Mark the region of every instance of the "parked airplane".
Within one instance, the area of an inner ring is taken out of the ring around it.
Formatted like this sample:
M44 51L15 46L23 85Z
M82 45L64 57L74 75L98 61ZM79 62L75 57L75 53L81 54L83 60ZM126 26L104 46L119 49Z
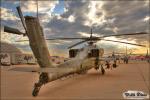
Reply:
M38 63L40 67L34 68L29 67L23 68L24 67L17 68L13 68L9 70L32 72L36 72L40 73L38 82L36 84L35 82L34 88L32 94L33 96L37 96L41 87L42 86L47 83L61 78L67 76L71 74L87 72L86 71L92 68L99 69L97 68L101 68L103 75L105 71L101 63L99 63L99 59L100 61L104 61L108 59L99 56L100 50L93 44L100 40L110 41L115 42L124 43L139 46L143 46L144 48L144 45L137 44L125 42L110 40L103 39L106 37L114 36L131 35L148 34L144 32L139 33L123 34L111 35L99 37L95 37L92 35L92 31L91 30L91 35L90 37L76 38L63 38L47 39L49 40L64 39L62 40L71 39L69 40L76 39L80 39L84 41L82 41L77 43L69 47L69 48L73 48L73 47L85 42L86 42L89 44L84 47L80 49L78 49L75 55L73 54L71 59L66 61L63 63L56 66L52 65L52 64L49 59L50 53L49 55L49 51L47 47L42 28L40 25L38 18L30 16L27 16L23 17L20 7L17 7L17 10L19 14L21 21L25 30L25 33L23 33L16 29L6 26L4 27L4 31L10 33L27 36L29 40L29 44Z

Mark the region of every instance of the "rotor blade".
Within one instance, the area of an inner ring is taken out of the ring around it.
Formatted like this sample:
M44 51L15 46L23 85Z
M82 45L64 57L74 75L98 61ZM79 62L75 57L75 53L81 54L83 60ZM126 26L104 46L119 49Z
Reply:
M100 40L108 41L121 43L133 45L144 47L147 47L144 45L138 44L126 42L118 41L114 40L102 39Z
M49 39L44 39L49 41L50 40L70 40L83 39L88 39L86 38L53 38ZM21 42L28 41L30 40L20 40L18 41L15 42Z
M78 45L83 43L87 41L88 40L85 40L81 41L67 48L69 49Z
M18 7L16 7L20 18L22 23L25 30L26 31L27 31L25 22L21 9L19 5Z
M13 34L24 35L26 34L21 32L17 29L6 26L4 26L4 32L12 33Z
M16 40L18 41L14 41L17 42L25 42L30 40Z
M55 38L45 39L48 40L73 40L80 39L84 39L84 40L89 38L65 38L61 37L63 38Z
M144 32L140 32L138 33L134 33L122 34L117 34L105 36L100 37L98 38L102 38L114 36L120 36L133 35L139 35L148 34L150 33Z

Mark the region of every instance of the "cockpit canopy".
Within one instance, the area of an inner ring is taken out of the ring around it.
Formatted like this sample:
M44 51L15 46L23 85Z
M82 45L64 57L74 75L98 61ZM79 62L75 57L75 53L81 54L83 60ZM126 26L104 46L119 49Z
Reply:
M92 49L88 52L88 56L89 58L92 57L98 57L103 55L104 51L101 47L100 49L95 48L93 49ZM72 58L76 57L77 53L81 50L79 49L70 49L69 52L69 57Z

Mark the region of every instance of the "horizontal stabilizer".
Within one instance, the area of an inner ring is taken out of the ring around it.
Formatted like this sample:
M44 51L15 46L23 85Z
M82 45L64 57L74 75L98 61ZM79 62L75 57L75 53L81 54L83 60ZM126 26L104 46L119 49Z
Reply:
M9 69L9 71L14 71L27 72L41 72L54 73L58 73L61 72L59 73L64 72L69 72L75 70L72 68L56 68L48 67L50 68L46 67L48 68L33 67L17 67Z
M4 26L4 32L12 33L13 34L24 35L26 34L21 32L17 29L6 26Z

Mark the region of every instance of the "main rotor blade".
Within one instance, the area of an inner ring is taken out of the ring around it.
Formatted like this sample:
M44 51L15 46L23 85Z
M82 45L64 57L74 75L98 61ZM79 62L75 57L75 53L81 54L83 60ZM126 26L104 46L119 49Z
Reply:
M80 39L84 39L84 40L89 38L50 38L45 40L73 40Z
M87 41L88 40L85 40L81 41L67 48L69 49L78 45L83 43Z
M133 33L121 34L117 34L105 36L99 37L97 38L102 38L114 36L120 36L133 35L137 35L150 34L146 32L140 32L138 33Z
M14 41L17 42L25 42L30 40L16 40L18 41Z
M144 47L147 47L144 45L138 44L126 42L118 41L114 40L102 39L100 40L108 41L121 43L133 45Z
M16 7L20 18L24 28L27 33L27 30L24 17L23 16L20 6Z
M50 40L70 40L83 39L88 39L86 38L53 38L49 39L44 39L49 41ZM15 42L21 42L28 41L30 40L20 40L18 41Z
M6 32L19 35L24 35L26 34L21 32L17 29L6 26L4 26L4 32Z
M88 39L86 38L49 38L44 40L49 40L47 41L52 40L70 40L83 39ZM18 41L15 42L21 42L28 41L30 40L20 40Z

